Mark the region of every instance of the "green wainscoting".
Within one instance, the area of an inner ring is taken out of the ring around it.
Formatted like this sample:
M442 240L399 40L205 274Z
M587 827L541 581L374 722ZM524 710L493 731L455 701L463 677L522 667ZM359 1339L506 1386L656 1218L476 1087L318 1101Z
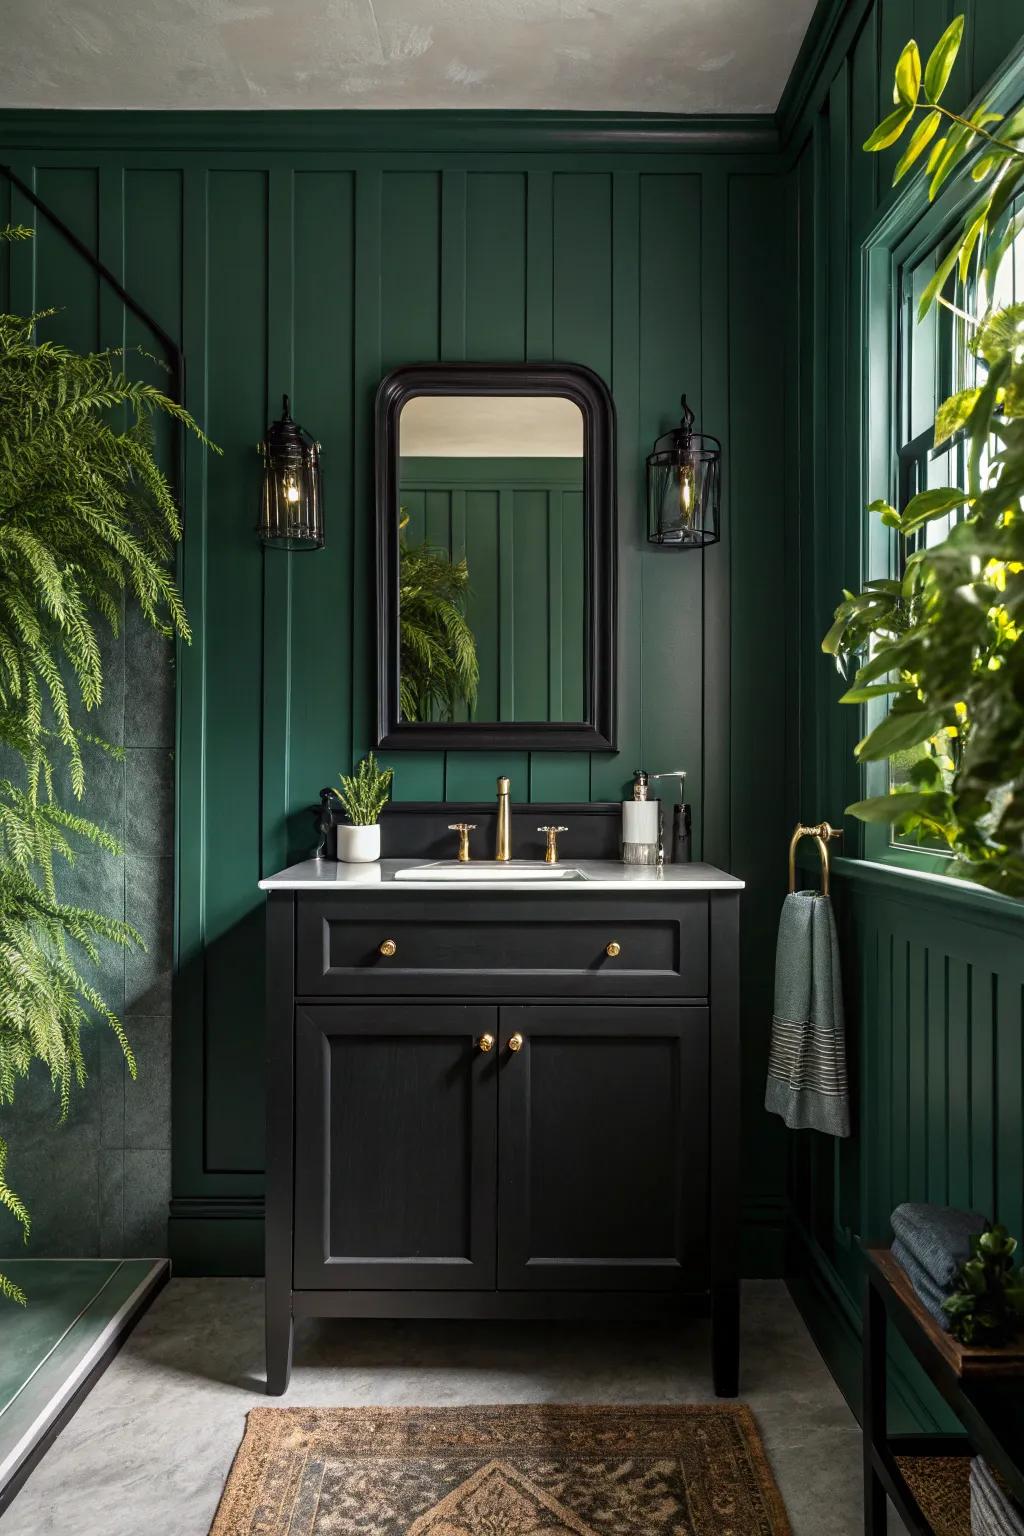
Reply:
M1024 1165L1021 1037L1024 972L1024 906L878 864L843 859L834 885L840 914L851 1064L855 1072L855 1136L841 1144L808 1134L793 1139L794 1287L828 1360L851 1400L859 1398L860 1241L885 1239L892 1205L909 1198L972 1205L1005 1221L1024 1239ZM787 140L796 217L798 371L795 452L797 456L799 601L795 614L791 731L800 748L793 761L796 800L802 820L840 819L844 807L863 793L852 749L862 732L859 711L837 705L843 684L819 648L843 586L856 587L868 549L863 508L872 497L890 495L891 454L884 442L868 458L869 426L864 398L867 370L886 366L892 329L890 286L872 282L870 311L865 306L865 248L884 226L889 247L917 226L924 205L913 178L894 193L889 185L895 156L867 156L859 147L890 104L894 61L909 36L928 49L957 11L966 12L965 42L950 86L949 106L964 107L1021 46L1024 14L1016 0L861 0L819 8L819 25L780 107L779 124ZM931 1427L943 1422L941 1405L907 1355L897 1358L896 1422ZM846 820L846 853L862 852L862 827Z
M577 721L583 718L584 546L582 459L401 457L399 502L408 519L404 536L409 547L426 543L468 563L469 584L465 612L476 641L480 681L473 718L482 721ZM470 718L464 707L455 718Z
M179 653L172 1251L181 1269L253 1271L259 1267L263 1142L262 902L256 879L311 848L310 807L320 788L371 746L375 654L372 571L374 390L383 373L406 361L561 359L590 365L612 386L618 422L619 754L395 753L395 795L407 799L487 799L504 770L518 799L618 799L636 767L688 769L698 850L749 879L743 960L747 1088L744 1116L748 1261L753 1272L778 1272L784 1223L786 1136L759 1111L766 1055L773 926L785 878L786 753L780 748L792 654L794 488L779 429L792 410L793 311L786 297L796 228L771 122L441 114L252 114L0 114L0 155L118 270L185 350L188 404L224 452L216 458L187 445L182 576L195 639ZM706 428L725 439L725 539L702 559L646 546L642 463L656 436L675 423L684 389ZM259 465L253 448L286 389L298 417L323 443L328 548L318 555L263 555L253 535ZM92 324L100 298L95 277L41 220L38 241L10 251L11 301L27 309L40 274L60 262L59 301ZM34 224L32 209L12 193L12 215Z

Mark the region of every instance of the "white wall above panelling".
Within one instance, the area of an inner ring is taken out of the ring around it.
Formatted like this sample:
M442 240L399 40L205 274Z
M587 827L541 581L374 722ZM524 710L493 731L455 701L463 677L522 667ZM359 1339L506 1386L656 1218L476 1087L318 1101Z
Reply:
M641 111L671 113L761 112L774 110L814 8L814 0L3 0L0 93L1 107L173 109L308 108L459 108Z

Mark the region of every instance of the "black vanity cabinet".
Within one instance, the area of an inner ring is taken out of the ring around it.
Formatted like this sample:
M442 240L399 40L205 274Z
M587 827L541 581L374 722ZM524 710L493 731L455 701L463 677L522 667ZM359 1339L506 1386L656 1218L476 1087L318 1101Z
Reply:
M268 897L269 1015L267 1247L267 1391L280 1394L288 1382L295 1315L476 1318L667 1318L695 1297L712 1305L715 1389L735 1395L738 1369L737 1210L738 1082L737 983L738 886L722 892L413 893L394 886L365 894L271 889Z

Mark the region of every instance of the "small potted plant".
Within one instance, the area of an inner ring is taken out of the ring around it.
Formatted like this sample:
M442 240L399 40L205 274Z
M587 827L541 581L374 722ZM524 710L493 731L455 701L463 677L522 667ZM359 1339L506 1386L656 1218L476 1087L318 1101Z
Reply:
M388 799L394 770L380 768L372 752L360 762L352 776L340 775L341 789L331 789L348 816L349 824L339 823L336 827L337 858L342 862L371 863L380 858L380 835L379 816Z

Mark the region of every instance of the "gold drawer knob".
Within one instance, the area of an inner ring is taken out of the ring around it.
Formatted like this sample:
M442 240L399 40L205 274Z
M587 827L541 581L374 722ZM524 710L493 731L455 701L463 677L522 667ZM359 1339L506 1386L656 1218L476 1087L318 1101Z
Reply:
M605 954L610 958L617 958L621 953L621 946L619 942L615 941L610 941L605 947Z
M483 1033L478 1039L476 1043L479 1050L483 1053L487 1053L491 1051L494 1045L494 1036L489 1033Z
M379 954L385 958L394 956L397 950L397 944L395 940L391 938L387 938L380 943L379 948Z
M508 1048L510 1052L517 1053L521 1050L524 1043L524 1038L521 1033L517 1032L510 1037L508 1044Z

